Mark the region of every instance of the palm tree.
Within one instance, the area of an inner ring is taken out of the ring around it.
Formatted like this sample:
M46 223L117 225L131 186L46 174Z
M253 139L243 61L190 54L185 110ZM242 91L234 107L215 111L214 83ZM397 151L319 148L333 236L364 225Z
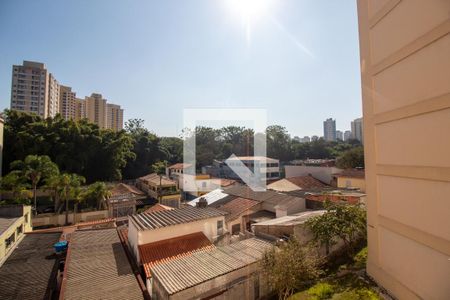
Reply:
M33 189L33 194L35 215L37 212L37 187L41 180L55 175L59 173L59 170L57 165L51 161L51 159L47 156L28 155L23 161L19 160L12 162L10 166L12 170L16 170L20 171L22 176L27 180L31 182L31 185Z
M89 186L86 192L85 197L90 199L94 199L96 201L96 205L97 209L101 209L105 202L107 198L111 197L111 193L108 189L105 183L101 182L95 182Z
M3 192L12 192L12 197L13 203L21 204L25 204L30 205L30 199L32 196L30 190L29 192L30 185L25 182L21 176L19 171L13 171L1 178L0 185L0 190ZM8 204L11 202L7 200L1 200L0 204Z
M50 191L51 191L52 196L54 204L54 209L55 213L59 211L61 204L61 198L62 178L61 180L62 175L58 174L56 174L46 179L44 189Z
M61 198L65 203L65 224L68 225L69 200L78 200L79 194L80 196L81 185L85 183L85 178L76 174L69 174L65 173L60 176L60 186Z

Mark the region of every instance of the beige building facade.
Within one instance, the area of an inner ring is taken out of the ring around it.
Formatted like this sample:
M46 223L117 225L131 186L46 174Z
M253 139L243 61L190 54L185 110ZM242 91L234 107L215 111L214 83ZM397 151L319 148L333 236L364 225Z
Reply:
M24 112L33 113L45 118L50 117L54 117L59 111L59 85L54 76L50 73L48 71L43 63L27 61L23 61L23 65L13 65L12 70L11 101L11 109Z
M76 118L76 93L72 91L71 87L61 85L60 88L60 113L63 118L67 120L72 119L70 120L75 120Z
M107 128L116 131L123 129L123 109L121 109L120 105L112 104L107 103Z
M107 128L107 100L103 98L101 94L96 93L92 93L90 97L85 97L86 107L86 114L89 121L97 125L102 128Z
M450 137L450 0L386 0L380 1L358 0L358 5L362 84L368 225L368 240L369 250L367 270L372 277L398 299L450 299Z

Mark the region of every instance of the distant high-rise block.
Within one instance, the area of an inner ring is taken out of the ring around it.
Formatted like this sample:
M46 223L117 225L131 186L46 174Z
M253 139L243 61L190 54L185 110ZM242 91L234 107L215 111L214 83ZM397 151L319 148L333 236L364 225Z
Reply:
M72 91L71 87L63 86L61 84L60 89L60 113L63 118L67 120L76 120L76 93Z
M90 97L85 97L86 105L86 111L87 119L91 122L98 125L101 128L107 128L107 100L103 98L101 94L96 93L92 93Z
M123 110L119 105L113 104L107 104L107 128L116 131L123 129Z
M344 139L343 132L338 130L336 132L336 139L339 140L343 141Z
M352 138L352 134L351 131L348 130L344 132L344 141L347 141Z
M329 118L323 122L324 134L324 139L327 141L336 141L336 120L331 119L333 118Z
M30 113L34 113L44 118L53 117L59 112L59 85L54 76L50 73L48 71L43 63L27 61L23 61L23 65L13 65L12 70L11 103L11 109Z
M351 127L352 137L353 139L357 139L359 141L363 144L363 118L358 118L351 122Z

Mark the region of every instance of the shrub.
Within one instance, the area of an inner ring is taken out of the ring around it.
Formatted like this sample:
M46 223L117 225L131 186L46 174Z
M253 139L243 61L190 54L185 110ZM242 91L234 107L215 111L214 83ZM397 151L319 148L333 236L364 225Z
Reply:
M330 299L335 300L379 300L380 298L372 291L366 288L363 288L359 289L350 290L337 294L336 294Z
M366 265L368 252L368 248L366 247L365 247L354 256L355 267L358 268L364 268Z
M335 289L331 284L325 283L317 283L317 284L313 286L307 290L307 294L310 296L309 299L314 300L319 300L326 299L330 298L333 294Z

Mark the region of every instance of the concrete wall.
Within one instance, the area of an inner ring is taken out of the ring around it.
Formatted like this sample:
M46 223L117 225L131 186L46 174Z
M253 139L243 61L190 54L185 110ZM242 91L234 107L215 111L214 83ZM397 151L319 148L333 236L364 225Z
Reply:
M343 170L338 168L332 167L307 166L302 166L286 165L285 168L286 178L301 176L305 176L311 174L315 178L327 184L331 184L333 178L332 174L341 173Z
M172 238L198 232L203 232L208 239L212 242L218 237L217 230L217 221L222 220L225 225L225 220L223 216L211 218L188 223L170 226L152 230L148 230L138 231L132 221L129 221L129 226L128 237L130 245L137 260L140 264L138 245L141 245L158 241Z
M25 232L32 231L31 222L31 206L23 206L23 212L22 216L17 217L17 220L10 225L9 228L2 232L0 236L0 265L2 264L6 256L11 250L15 248L16 244L22 239ZM15 242L7 248L5 240L13 235L15 236ZM17 228L21 227L21 232L17 232Z
M344 177L341 176L337 177L337 187L342 188L358 188L361 192L365 192L366 187L365 180L364 178L360 178Z
M32 221L33 227L47 226L50 225L57 226L61 226L65 225L65 214L56 214L51 213L47 214L41 214L32 217ZM68 216L68 220L70 224L88 221L91 221L105 219L109 217L109 213L108 210L99 210L101 211L82 212L75 214L70 212Z
M367 206L368 214L368 239L369 249L367 269L370 275L398 299L450 299L450 137L450 0L386 0L380 1L358 0L364 128Z

